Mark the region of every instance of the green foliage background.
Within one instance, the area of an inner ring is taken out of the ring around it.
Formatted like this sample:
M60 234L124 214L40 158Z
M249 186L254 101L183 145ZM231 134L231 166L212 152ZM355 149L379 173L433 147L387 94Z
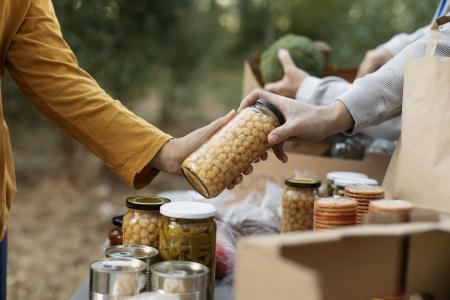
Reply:
M306 35L312 39L325 41L331 46L333 63L344 68L358 66L366 51L380 44L398 32L411 32L431 21L438 0L220 0L133 0L55 0L54 4L65 38L75 53L81 66L91 73L112 96L133 107L144 101L157 102L155 110L149 118L138 109L134 111L174 134L182 134L201 125L236 106L241 98L242 64L246 58L257 55L279 37L287 33ZM50 148L59 144L59 137L53 133L51 125L34 111L29 103L21 99L11 80L5 80L3 88L7 117L12 131L14 148L48 151L42 145ZM28 136L43 127L47 131L39 137L47 139L48 143L20 139L16 136Z

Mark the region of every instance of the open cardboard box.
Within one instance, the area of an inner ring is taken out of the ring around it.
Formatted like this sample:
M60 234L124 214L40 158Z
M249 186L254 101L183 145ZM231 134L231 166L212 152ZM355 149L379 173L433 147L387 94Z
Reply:
M421 293L425 299L450 300L450 221L362 226L321 232L294 233L278 236L265 236L244 239L238 244L235 284L235 300L257 299L262 300L276 299L339 300L368 300L376 296L383 296Z

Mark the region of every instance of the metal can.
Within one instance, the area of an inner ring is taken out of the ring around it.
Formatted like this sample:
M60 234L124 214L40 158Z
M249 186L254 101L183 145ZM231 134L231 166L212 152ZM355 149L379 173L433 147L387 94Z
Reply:
M178 296L180 300L207 300L208 275L209 271L207 267L199 263L184 261L168 261L155 264L151 267L152 277L152 290L161 294L173 294Z
M145 285L145 277L146 265L144 262L137 259L129 258L106 258L94 261L90 264L90 300L121 300L131 296L136 295L144 291Z
M208 300L213 300L214 296L216 243L216 225L214 219L216 213L216 209L212 204L206 203L186 201L167 203L161 207L161 213L163 216L161 224L160 241L160 251L161 259L165 261L188 261L200 263L208 267L209 271Z
M108 248L105 252L106 257L119 258L133 258L138 259L146 263L146 282L145 291L151 291L151 274L150 269L151 265L157 262L159 251L153 247L142 245L132 244L127 245L119 245Z

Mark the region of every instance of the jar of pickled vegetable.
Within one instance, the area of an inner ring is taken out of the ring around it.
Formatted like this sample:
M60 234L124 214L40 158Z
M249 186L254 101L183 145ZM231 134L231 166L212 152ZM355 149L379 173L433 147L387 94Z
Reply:
M313 230L314 201L318 198L317 194L321 183L320 181L308 178L293 178L285 180L285 188L282 203L283 209L281 228L281 233L297 231Z
M160 221L161 217L160 212L160 208L162 205L170 202L170 200L162 197L150 197L134 196L136 197L131 197L126 200L126 205L128 208L128 212L124 215L122 230L123 228L123 244L138 244L150 246L155 248L159 248L159 243Z
M259 99L252 107L245 108L195 152L190 155L182 164L182 170L186 178L196 190L206 198L211 198L220 194L225 188L233 186L233 182L237 178L270 147L266 138L271 131L285 122L284 116L269 102L263 99Z
M160 235L160 255L162 260L167 261L177 260L197 262L202 264L209 268L208 281L208 299L212 300L214 293L215 267L216 231L216 225L214 219L216 213L216 209L212 204L197 202L173 202L162 206L161 209L162 218Z

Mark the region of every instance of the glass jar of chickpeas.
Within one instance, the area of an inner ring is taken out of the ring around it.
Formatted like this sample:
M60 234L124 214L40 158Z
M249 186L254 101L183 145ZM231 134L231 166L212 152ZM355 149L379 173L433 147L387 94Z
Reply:
M214 219L216 212L216 208L212 205L208 203L194 202L173 202L162 206L161 209L162 218L160 235L160 255L162 260L167 261L177 260L178 261L188 261L200 263L209 268L208 291L208 300L212 300L214 293L215 267L216 241L216 225Z
M182 166L182 170L186 178L196 190L206 198L211 198L220 194L225 188L233 186L235 179L239 177L254 162L269 148L267 137L271 131L285 122L284 115L269 102L261 98L251 107L246 108L239 112L233 119L214 135L203 145L183 162Z
M294 178L285 180L285 187L282 202L282 214L281 231L282 233L296 231L313 230L314 201L318 198L317 193L320 186L321 182L317 180L308 178Z
M160 221L161 217L160 212L160 208L162 205L170 202L170 200L162 197L150 197L134 196L136 197L131 197L126 200L126 205L129 211L125 214L122 227L123 231L123 244L138 244L150 246L158 249L159 245L159 241Z

